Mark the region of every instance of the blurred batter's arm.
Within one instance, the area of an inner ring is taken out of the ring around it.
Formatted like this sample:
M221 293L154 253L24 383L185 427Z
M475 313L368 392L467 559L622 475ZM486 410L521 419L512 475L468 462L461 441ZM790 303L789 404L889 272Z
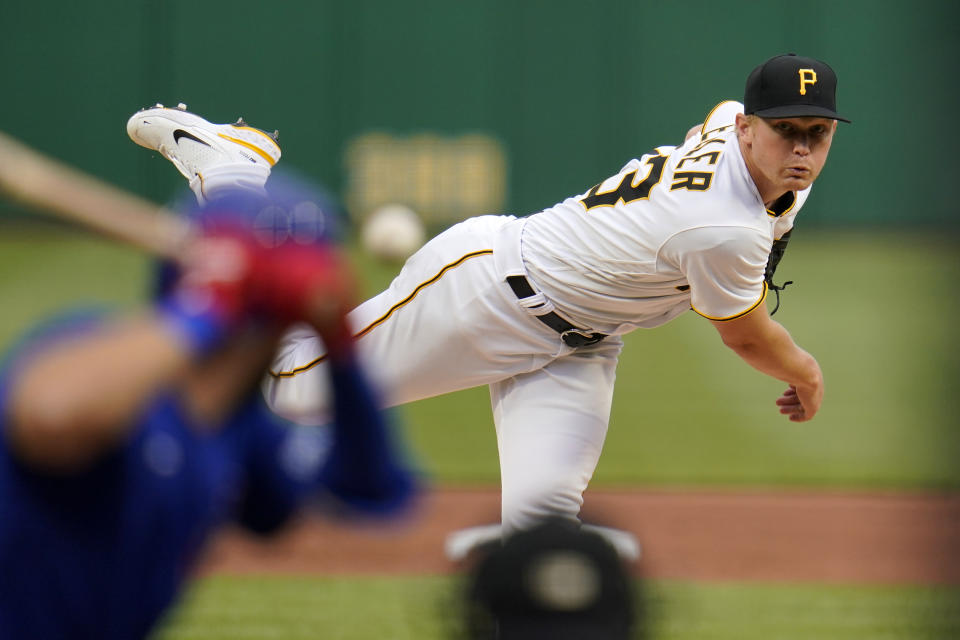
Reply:
M777 401L781 412L797 422L810 420L819 410L824 390L822 373L816 359L797 345L784 327L772 319L764 306L760 305L748 314L734 320L712 321L724 343L755 369L791 385Z
M114 446L132 424L134 417L159 387L185 373L190 361L188 350L170 333L148 315L110 322L88 332L62 338L42 347L17 368L16 378L10 388L8 438L11 449L24 462L40 468L65 471L79 468L110 447Z
M253 331L234 339L211 357L200 360L163 318L146 313L131 317L118 318L91 331L58 340L42 348L18 368L17 377L11 386L8 406L9 424L6 435L12 450L22 462L39 469L68 472L82 468L122 442L147 405L162 390L178 393L185 411L199 424L219 424L244 393L250 392L275 347L277 332Z
M248 279L257 262L247 240L229 235L211 234L193 243L184 253L182 275L166 299L136 315L104 320L99 325L56 337L35 346L14 371L15 378L10 387L7 436L12 450L23 462L51 470L72 471L92 462L103 452L117 445L139 418L149 402L165 391L180 392L188 415L205 424L224 416L229 405L236 401L241 385L251 385L242 368L216 364L224 357L223 348L231 345L247 314ZM267 364L266 348L261 358L249 367L251 372ZM203 366L204 376L193 373L194 365ZM264 339L276 339L276 331Z

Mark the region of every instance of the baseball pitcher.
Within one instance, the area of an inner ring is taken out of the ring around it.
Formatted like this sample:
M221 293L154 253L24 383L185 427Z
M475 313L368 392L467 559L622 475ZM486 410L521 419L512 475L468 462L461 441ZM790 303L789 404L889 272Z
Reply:
M768 59L748 76L743 103L728 101L717 106L680 146L660 146L626 164L621 171L579 194L530 216L490 215L471 218L442 232L411 257L387 290L358 306L348 316L361 355L392 406L483 384L490 389L501 467L503 526L508 530L525 527L544 515L560 513L576 519L606 436L622 335L638 328L653 329L692 309L715 326L723 342L754 367L788 385L775 404L792 421L811 420L820 408L824 387L820 366L770 315L764 302L773 285L772 275L791 228L827 158L837 125L835 73L825 62L789 54ZM326 347L307 327L287 333L262 387L273 410L300 421L322 420L327 412ZM127 127L133 140L159 150L181 168L192 155L208 163L182 172L196 186L208 168L222 181L234 149L216 136L219 126L176 110L152 109L134 114Z

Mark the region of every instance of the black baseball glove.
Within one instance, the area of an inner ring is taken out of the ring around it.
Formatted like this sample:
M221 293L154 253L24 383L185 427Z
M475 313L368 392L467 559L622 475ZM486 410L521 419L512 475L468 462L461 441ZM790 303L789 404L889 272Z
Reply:
M776 294L776 304L774 308L770 313L771 317L779 309L780 303L780 291L786 288L788 285L793 284L793 281L787 281L778 286L773 283L773 277L777 267L786 249L792 230L792 229L784 234L780 239L774 240L768 259L764 275L765 281L769 289L773 290Z

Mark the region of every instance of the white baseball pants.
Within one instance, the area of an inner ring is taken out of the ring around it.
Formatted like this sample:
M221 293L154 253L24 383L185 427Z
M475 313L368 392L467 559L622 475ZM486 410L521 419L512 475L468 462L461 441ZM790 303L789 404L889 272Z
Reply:
M538 314L553 309L532 280L537 295L520 302L505 280L508 275L525 275L520 254L520 237L524 220L508 216L482 216L459 223L431 240L409 259L388 289L354 309L348 317L358 339L358 350L369 374L383 391L388 405L396 405L484 384L489 385L501 465L502 519L505 531L524 527L543 515L558 514L576 519L582 504L582 497L598 461L609 421L616 366L623 341L617 336L575 350L562 342L559 334L535 318L527 307L538 305ZM276 412L299 421L323 421L327 399L322 343L307 329L295 329L286 336L263 387L268 401Z

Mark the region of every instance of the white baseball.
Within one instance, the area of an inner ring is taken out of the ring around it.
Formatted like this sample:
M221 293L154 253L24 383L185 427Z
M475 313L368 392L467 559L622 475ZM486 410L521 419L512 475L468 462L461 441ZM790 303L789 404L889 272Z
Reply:
M387 204L373 211L364 221L361 231L361 238L364 249L377 258L386 261L403 261L415 252L425 241L426 232L422 219L410 208L401 204Z

